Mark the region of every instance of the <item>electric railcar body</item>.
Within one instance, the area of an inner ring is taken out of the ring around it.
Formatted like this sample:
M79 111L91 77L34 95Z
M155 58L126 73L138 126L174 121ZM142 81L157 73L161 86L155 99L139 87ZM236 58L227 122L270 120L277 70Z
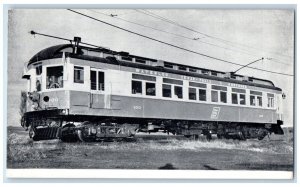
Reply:
M22 119L22 126L29 129L29 135L35 140L60 138L65 141L92 141L105 138L131 137L138 131L154 132L159 131L196 137L202 134L211 139L211 134L216 134L220 138L237 138L242 139L255 138L262 139L269 133L283 134L281 126L283 122L282 115L282 92L280 88L275 87L271 81L188 66L137 56L124 52L118 52L107 49L80 46L77 41L76 45L70 44L53 46L45 49L33 56L25 67L23 78L28 80L28 93L25 99L26 109Z

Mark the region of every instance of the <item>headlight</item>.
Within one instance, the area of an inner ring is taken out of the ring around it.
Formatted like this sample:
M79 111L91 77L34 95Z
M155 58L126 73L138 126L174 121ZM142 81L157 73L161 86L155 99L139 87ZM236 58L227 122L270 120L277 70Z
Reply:
M68 109L64 109L60 112L63 114L68 114Z

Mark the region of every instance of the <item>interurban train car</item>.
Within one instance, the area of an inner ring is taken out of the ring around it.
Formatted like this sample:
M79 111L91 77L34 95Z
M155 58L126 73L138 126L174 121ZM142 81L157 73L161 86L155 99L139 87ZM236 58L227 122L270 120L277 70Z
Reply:
M127 52L119 52L104 48L93 48L80 44L80 38L75 38L75 43L52 46L44 49L33 56L25 66L23 76L28 82L28 90L22 97L22 102L26 109L23 115L21 125L29 131L29 135L33 140L60 139L64 141L95 141L110 138L124 138L133 137L136 132L163 132L197 138L200 134L211 140L212 134L220 138L230 138L243 140L253 138L263 139L267 135L272 133L283 134L281 126L283 122L282 105L282 90L274 85L271 81L262 79L206 69L139 56L132 55Z

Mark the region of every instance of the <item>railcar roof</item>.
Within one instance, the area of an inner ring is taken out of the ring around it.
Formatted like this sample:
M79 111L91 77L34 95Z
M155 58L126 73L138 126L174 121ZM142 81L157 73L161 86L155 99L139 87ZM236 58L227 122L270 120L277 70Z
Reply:
M57 45L46 48L42 50L36 54L29 60L28 65L28 66L33 63L36 62L43 60L56 58L60 58L62 55L62 50L68 48L74 48L74 44L60 44L62 45ZM158 60L150 58L133 55L131 55L127 52L123 52L123 51L119 52L115 51L105 48L92 48L84 46L79 46L80 50L85 50L97 52L101 52L113 55L117 55L129 57L133 58L137 58L154 62L157 62ZM179 66L183 66L187 68L193 68L201 70L215 72L223 74L227 74L224 72L196 67L183 65L170 62L164 61L166 63ZM261 81L268 83L269 83L273 86L266 86L270 88L272 88L270 87L276 88L273 83L273 82L268 80L251 77L250 76L251 79ZM172 72L182 74L182 71L178 70L173 70L166 68L163 69L167 69ZM206 78L211 79L216 79L214 78L220 79L220 77L209 76L205 76ZM232 82L236 82L234 83L240 82L240 84L247 84L247 83L243 81L232 80ZM73 54L69 56L71 56L76 58L76 54ZM148 65L138 64L140 65L152 67L152 66ZM194 75L197 73L186 72ZM237 76L244 77L241 75L233 74ZM265 84L261 84L257 83L255 85L263 85ZM282 90L279 88L275 89L278 90ZM83 56L88 56L86 55L80 55ZM248 84L251 83L250 81ZM132 64L134 64L133 61Z
M29 61L28 65L30 65L32 63L43 60L54 58L58 53L60 51L63 49L70 47L74 47L73 46L72 44L60 44L62 45L57 45L46 48L40 51L32 57Z

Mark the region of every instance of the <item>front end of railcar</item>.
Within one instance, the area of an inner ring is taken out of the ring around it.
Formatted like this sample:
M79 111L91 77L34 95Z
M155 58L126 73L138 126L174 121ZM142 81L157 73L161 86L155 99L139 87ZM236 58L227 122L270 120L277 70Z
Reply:
M47 51L43 50L34 56L25 66L23 76L22 78L27 80L27 92L22 92L21 105L23 115L21 122L21 126L28 130L29 130L29 136L34 139L38 140L43 139L54 139L59 136L62 119L68 115L69 111L69 91L67 90L68 70L67 59L63 53L50 58L45 56L55 49L48 48ZM56 46L56 48L60 48L63 46Z

